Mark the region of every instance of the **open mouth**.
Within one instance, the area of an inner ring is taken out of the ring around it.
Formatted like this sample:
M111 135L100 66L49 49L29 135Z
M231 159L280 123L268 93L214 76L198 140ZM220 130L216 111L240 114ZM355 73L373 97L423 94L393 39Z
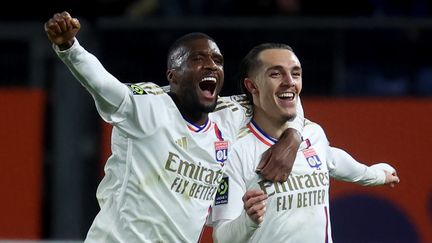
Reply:
M277 96L278 98L283 100L290 101L294 100L295 96L295 93L293 92L284 92L277 94Z
M216 78L214 77L205 77L200 81L199 86L200 88L203 92L205 96L209 97L214 96L216 88L216 83L217 85Z

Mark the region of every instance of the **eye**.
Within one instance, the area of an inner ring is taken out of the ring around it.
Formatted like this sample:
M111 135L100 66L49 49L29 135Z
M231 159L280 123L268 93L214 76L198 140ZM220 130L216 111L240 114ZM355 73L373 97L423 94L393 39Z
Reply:
M194 56L192 59L195 61L202 61L204 58L202 56L198 55L199 56Z
M218 57L216 57L213 59L214 63L216 63L218 65L223 65L224 63L223 59Z
M292 76L297 77L301 77L301 72L299 71L294 71L296 72L292 72Z
M270 72L270 77L275 78L277 78L281 76L281 73L277 71L272 71L274 72Z

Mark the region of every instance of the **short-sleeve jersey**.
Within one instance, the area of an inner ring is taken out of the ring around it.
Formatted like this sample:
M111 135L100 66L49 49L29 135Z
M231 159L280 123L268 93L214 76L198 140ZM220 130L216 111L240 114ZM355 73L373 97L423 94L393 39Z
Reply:
M98 188L97 195L101 209L89 231L86 242L197 242L220 181L223 175L223 170L230 144L230 137L237 128L229 128L229 123L224 121L222 113L230 109L227 115L237 111L246 114L239 105L223 99L219 100L217 115L211 115L205 125L199 127L187 122L182 116L172 99L157 85L150 83L130 86L131 92L114 114L105 114L99 111L103 118L114 125L112 135L112 154L105 166L105 175ZM224 123L227 132L219 128L219 122ZM237 119L245 119L244 116L236 114ZM241 122L233 122L230 124L241 124Z
M265 181L255 173L255 169L259 162L263 152L277 141L273 138L267 135L252 121L239 132L239 138L233 146L228 162L226 163L227 171L215 200L215 204L212 210L212 221L227 220L232 220L240 216L243 210L243 204L242 197L247 190L254 189L261 189L269 196L266 205L266 210L263 221L253 234L249 242L298 242L307 243L332 242L329 214L329 173L326 161L328 156L329 144L323 130L318 124L307 122L303 130L303 141L300 146L292 171L287 181L283 183Z

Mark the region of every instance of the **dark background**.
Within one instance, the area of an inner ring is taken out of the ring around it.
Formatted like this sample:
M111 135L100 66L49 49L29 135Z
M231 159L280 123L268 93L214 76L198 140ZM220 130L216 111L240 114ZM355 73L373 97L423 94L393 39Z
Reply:
M379 0L357 1L267 0L250 1L242 0L237 1L221 0L208 1L200 0L179 1L169 0L88 0L52 0L41 2L12 2L0 8L0 88L42 89L47 95L44 143L42 217L42 239L83 239L98 209L94 193L101 177L101 123L90 97L56 57L43 31L43 24L56 12L67 11L82 22L82 28L78 35L81 44L97 56L107 69L122 82L137 82L150 81L165 86L166 55L170 44L181 35L194 31L206 32L216 40L225 58L225 85L222 95L238 94L237 69L240 60L253 46L262 42L282 42L291 45L302 63L304 76L302 94L304 98L322 96L328 97L393 98L407 97L428 98L432 97L432 65L430 44L432 39L432 3L426 0L402 1Z

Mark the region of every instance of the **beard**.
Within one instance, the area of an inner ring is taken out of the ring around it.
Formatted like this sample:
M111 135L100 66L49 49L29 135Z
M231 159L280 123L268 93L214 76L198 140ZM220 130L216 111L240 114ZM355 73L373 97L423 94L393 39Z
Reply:
M184 98L184 109L187 110L189 114L204 113L209 113L214 111L216 107L217 103L217 99L216 97L215 101L210 104L203 104L200 100L197 93L196 92L192 92L185 96Z
M169 92L168 94L170 95L180 111L188 120L193 121L197 120L201 118L203 114L207 114L212 112L215 110L217 103L217 97L215 101L208 105L201 103L198 94L195 92L182 93L181 97L178 93Z

